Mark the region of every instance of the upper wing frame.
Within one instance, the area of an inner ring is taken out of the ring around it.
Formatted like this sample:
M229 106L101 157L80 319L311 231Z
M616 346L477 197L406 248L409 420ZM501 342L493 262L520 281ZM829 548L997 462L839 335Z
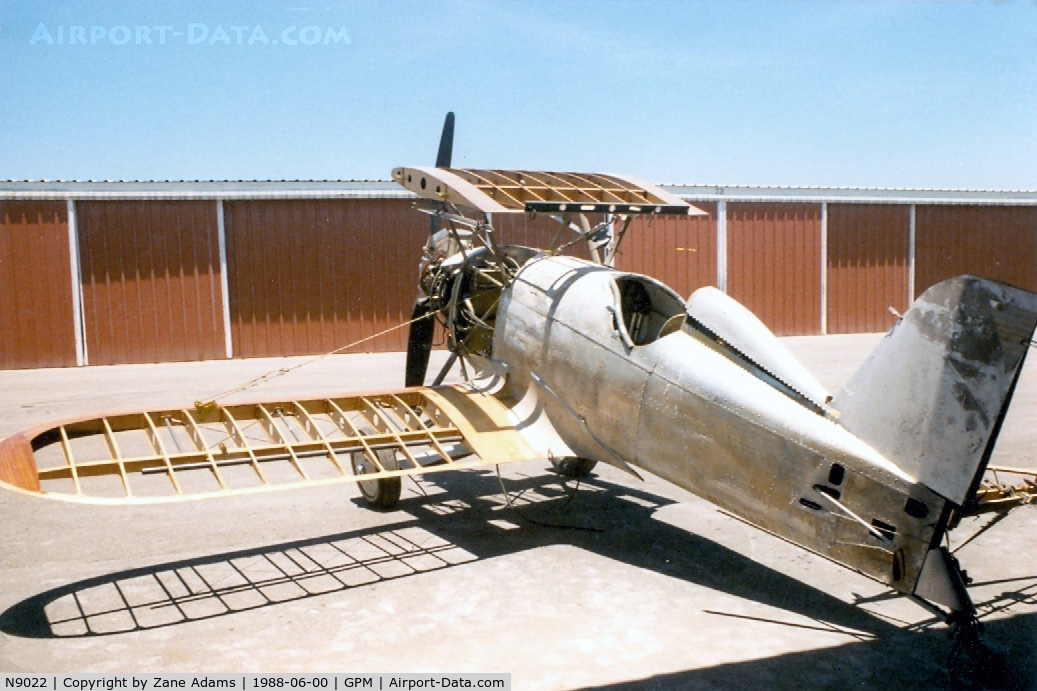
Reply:
M473 209L485 214L532 212L555 213L587 213L703 215L703 211L658 186L626 176L612 174L414 167L400 167L392 171L394 181L421 197Z

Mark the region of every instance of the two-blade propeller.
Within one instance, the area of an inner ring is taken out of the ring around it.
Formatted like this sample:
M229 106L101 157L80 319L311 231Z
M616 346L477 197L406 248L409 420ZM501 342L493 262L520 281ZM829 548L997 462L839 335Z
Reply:
M420 288L413 308L408 338L406 365L405 386L423 386L427 372L432 346L435 324L429 305L428 298ZM436 160L436 168L449 168L451 164L455 117L453 112L449 112L446 116L443 127ZM430 237L439 230L441 220L438 215L431 215L430 220Z

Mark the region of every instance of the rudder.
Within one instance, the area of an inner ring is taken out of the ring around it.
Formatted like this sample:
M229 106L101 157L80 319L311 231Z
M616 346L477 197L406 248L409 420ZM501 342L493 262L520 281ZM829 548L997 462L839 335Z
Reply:
M1037 324L1037 295L1000 282L961 275L932 286L921 295L830 404L839 412L839 423L937 493L961 506L974 491L987 465Z

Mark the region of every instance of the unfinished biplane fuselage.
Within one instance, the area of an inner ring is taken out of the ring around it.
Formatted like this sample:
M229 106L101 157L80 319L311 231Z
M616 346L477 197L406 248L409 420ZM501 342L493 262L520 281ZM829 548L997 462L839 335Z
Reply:
M1037 296L999 283L965 276L939 284L923 294L846 388L832 396L802 367L759 320L731 298L708 286L685 300L657 280L609 267L627 225L618 219L592 228L585 215L608 212L621 219L640 213L680 212L680 202L646 186L649 203L634 204L620 190L607 200L602 179L558 173L552 188L543 174L514 171L458 171L415 168L394 170L394 178L421 195L488 214L519 210L556 214L597 241L598 262L496 245L485 221L468 221L470 233L439 230L429 247L450 245L452 252L430 252L422 284L430 313L442 314L452 349L471 361L510 409L516 426L545 458L601 460L631 472L650 471L774 533L909 594L957 612L972 612L963 575L941 540L975 498L1037 320ZM457 224L465 217L438 212ZM482 238L484 247L471 247L471 237Z
M392 177L420 197L431 222L411 327L405 389L330 399L214 405L98 416L30 430L0 442L0 481L7 487L51 498L108 503L163 501L356 480L370 503L386 508L398 501L401 476L547 459L565 474L585 474L599 460L636 475L640 469L654 473L787 540L878 580L928 606L943 605L964 631L974 631L975 613L957 563L941 542L963 514L1029 502L1033 491L983 483L989 459L1037 322L1037 295L996 282L964 276L936 285L921 296L843 390L831 396L748 310L713 287L700 288L686 300L651 277L617 270L613 263L633 216L701 213L658 187L616 175L449 169L449 142L434 168L397 168ZM550 247L535 249L504 244L495 237L492 218L507 213L547 213L560 221ZM424 386L436 320L469 381L457 386ZM560 254L570 232L589 246L590 261Z

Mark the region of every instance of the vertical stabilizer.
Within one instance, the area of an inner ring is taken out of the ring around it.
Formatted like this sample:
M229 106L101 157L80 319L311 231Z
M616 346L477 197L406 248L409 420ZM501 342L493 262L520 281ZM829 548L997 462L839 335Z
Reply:
M1037 324L1037 295L999 282L962 275L934 285L921 295L830 404L840 413L839 422L928 487L961 506L974 490L987 464Z

